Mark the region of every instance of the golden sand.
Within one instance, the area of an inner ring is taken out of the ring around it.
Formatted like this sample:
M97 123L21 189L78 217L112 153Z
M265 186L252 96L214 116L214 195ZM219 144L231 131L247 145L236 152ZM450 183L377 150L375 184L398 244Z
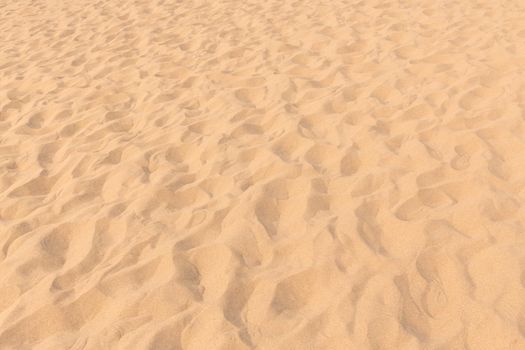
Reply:
M436 349L504 350L525 348L525 2L518 0L231 1L111 0L94 1L19 0L0 3L0 349L100 350L317 349Z

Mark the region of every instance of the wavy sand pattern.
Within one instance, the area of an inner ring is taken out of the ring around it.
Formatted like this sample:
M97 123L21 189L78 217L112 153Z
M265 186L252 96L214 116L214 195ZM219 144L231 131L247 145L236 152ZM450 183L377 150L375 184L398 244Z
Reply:
M368 1L231 1L111 0L95 1L16 0L0 3L0 349L443 349L525 349L525 2L517 0L487 1L374 0Z

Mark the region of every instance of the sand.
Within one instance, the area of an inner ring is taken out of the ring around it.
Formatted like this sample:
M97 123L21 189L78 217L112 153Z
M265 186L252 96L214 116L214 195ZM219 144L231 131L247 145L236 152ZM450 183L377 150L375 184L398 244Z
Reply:
M97 1L16 0L0 3L0 349L185 349L192 350L223 349L469 349L474 350L525 349L525 2L517 0L485 1L376 0L234 1L109 0Z

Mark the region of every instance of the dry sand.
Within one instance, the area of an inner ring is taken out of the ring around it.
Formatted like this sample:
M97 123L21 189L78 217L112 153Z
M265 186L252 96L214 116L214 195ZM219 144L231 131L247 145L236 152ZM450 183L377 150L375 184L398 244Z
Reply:
M0 3L0 349L195 349L443 349L525 349L525 2L516 0L235 1L105 0L101 1L7 0Z

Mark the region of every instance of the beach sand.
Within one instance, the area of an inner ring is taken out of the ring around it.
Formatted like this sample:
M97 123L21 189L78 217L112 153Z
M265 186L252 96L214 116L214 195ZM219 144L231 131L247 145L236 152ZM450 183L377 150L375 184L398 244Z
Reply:
M465 349L476 350L525 349L525 2L516 0L486 1L375 0L235 1L108 0L96 1L17 0L0 3L0 350L189 349L299 349Z

